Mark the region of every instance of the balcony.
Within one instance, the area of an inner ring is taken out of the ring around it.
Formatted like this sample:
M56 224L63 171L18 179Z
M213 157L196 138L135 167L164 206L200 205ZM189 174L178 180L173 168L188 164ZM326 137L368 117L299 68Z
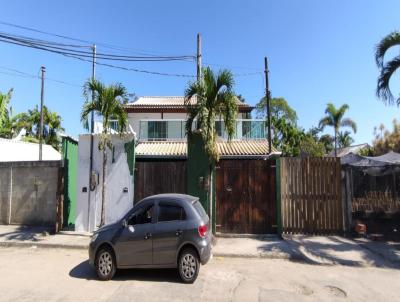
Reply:
M185 127L186 120L167 120L140 120L139 133L139 139L149 141L183 140L186 138ZM233 139L245 140L248 139L266 139L266 121L259 119L238 119L236 122L236 130ZM224 139L228 138L227 134L224 130L224 121L216 121L216 125L215 125L218 136Z

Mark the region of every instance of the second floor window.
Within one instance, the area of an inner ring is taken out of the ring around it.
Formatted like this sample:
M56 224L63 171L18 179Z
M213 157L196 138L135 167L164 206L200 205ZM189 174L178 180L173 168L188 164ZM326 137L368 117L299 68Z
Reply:
M149 121L148 124L148 139L151 140L165 140L167 137L167 122L165 121Z

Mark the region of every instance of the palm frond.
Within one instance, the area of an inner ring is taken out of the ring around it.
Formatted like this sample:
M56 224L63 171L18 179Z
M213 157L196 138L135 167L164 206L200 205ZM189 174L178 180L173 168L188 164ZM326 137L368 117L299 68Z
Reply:
M355 122L351 119L349 118L345 118L344 120L343 118L340 124L341 127L349 127L353 129L354 133L358 132L357 131L357 126Z
M323 118L319 121L319 129L320 127L322 131L326 126L333 126L333 122L330 116L327 116Z
M377 96L382 99L385 103L391 104L394 102L394 98L392 93L390 89L390 79L392 76L400 66L400 56L397 56L397 57L393 59L388 62L382 67L380 75L378 79L377 87L376 92ZM400 104L400 98L396 98L396 102L399 107Z
M389 34L385 37L377 44L375 52L375 59L376 63L379 68L383 68L384 62L384 57L388 49L394 46L399 45L400 45L400 32L396 31L393 31L393 32Z

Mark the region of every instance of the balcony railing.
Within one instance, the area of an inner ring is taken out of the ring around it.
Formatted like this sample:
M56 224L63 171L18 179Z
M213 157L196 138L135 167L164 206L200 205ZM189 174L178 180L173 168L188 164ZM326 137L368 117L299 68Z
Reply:
M159 141L178 140L185 139L186 136L185 129L186 120L140 120L139 137L142 140L150 140ZM238 119L236 122L236 127L233 139L266 139L266 123L264 120L252 119ZM216 131L219 137L227 139L228 135L224 129L224 121L216 121Z

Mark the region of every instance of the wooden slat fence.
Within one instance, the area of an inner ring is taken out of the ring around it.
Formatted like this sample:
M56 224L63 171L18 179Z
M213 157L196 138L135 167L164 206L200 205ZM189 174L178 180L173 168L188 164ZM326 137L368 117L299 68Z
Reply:
M343 232L343 217L341 187L341 173L340 158L280 158L280 169L281 181L280 185L281 201L281 229L283 233L302 234L337 234Z

